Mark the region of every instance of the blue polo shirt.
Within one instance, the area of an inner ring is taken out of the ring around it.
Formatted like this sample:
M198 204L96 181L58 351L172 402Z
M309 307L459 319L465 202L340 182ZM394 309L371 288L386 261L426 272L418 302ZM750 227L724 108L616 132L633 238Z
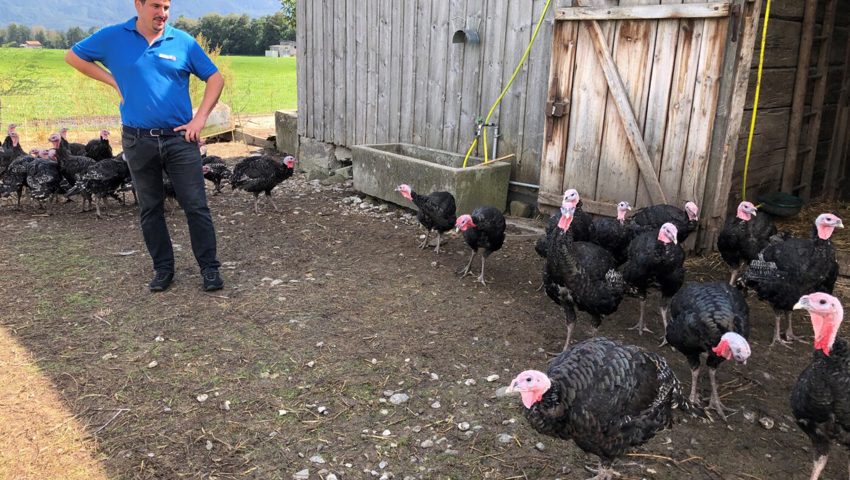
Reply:
M188 123L192 118L192 108L189 92L189 75L193 74L205 81L219 70L192 36L167 24L161 36L150 45L136 29L136 16L124 23L105 27L72 47L75 54L84 60L101 62L115 78L125 102L119 107L123 125L139 128L173 128Z

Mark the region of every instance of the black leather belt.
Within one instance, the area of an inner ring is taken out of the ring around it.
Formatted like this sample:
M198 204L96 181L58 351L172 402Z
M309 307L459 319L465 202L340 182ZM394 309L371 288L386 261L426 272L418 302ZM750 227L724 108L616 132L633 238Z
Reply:
M185 135L185 131L176 132L171 128L152 128L154 129L139 128L127 126L122 126L123 132L136 136L151 137L176 137Z

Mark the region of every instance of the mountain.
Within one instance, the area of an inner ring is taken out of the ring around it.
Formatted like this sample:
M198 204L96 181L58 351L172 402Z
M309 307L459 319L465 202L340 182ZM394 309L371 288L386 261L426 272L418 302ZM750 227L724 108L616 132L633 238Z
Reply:
M63 31L75 26L85 29L92 27L99 27L122 22L135 15L134 0L99 0L95 2L83 2L75 0L40 0L36 1L0 0L0 28L12 23L31 27L37 25L50 29ZM199 18L209 13L230 14L246 14L252 17L271 15L280 10L281 4L279 0L174 0L172 3L170 20L176 20L180 15L191 18Z

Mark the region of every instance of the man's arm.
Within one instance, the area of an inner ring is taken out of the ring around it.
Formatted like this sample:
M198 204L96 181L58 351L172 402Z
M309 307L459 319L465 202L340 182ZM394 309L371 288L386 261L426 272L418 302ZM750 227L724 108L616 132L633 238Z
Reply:
M118 93L123 104L123 96L113 76L105 69L96 63L87 61L82 59L70 49L66 52L65 61L74 68L89 77L113 87Z
M224 79L220 72L216 72L207 79L205 87L203 99L192 120L187 124L175 128L174 131L185 131L185 137L186 141L198 141L200 132L204 126L209 115L216 104L224 87Z

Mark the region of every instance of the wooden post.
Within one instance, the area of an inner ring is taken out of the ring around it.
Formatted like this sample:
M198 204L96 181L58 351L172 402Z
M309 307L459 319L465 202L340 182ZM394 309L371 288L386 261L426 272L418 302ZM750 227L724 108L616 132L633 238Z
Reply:
M806 0L803 19L802 32L797 62L795 82L787 140L782 182L782 191L791 193L797 184L798 153L801 129L804 114L807 86L816 13L818 0Z
M713 249L716 244L716 240L725 218L736 157L736 151L745 105L752 59L762 4L762 0L736 0L742 18L738 34L737 44L728 41L720 91L718 113L713 134L703 212L705 229L701 229L697 249L702 250ZM729 30L730 39L735 27ZM736 17L731 21L739 21Z

